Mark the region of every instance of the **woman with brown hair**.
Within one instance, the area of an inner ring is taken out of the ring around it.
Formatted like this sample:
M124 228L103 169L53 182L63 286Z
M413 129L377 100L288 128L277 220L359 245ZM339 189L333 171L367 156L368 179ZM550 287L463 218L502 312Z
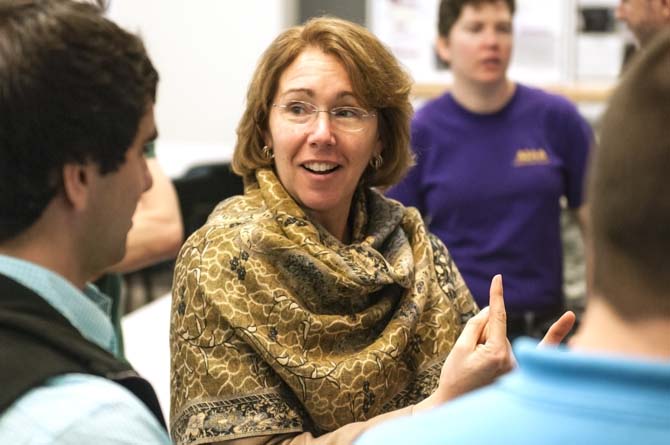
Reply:
M262 56L248 91L246 110L239 126L232 168L245 179L245 194L222 202L182 249L175 271L171 328L172 376L171 432L176 444L224 443L229 444L346 444L378 420L433 407L463 392L486 383L512 366L505 334L501 279L494 279L491 310L480 313L443 244L427 231L418 213L384 197L373 188L393 185L413 163L409 145L410 79L383 45L363 27L337 19L320 17L280 34ZM444 362L463 330L453 354Z

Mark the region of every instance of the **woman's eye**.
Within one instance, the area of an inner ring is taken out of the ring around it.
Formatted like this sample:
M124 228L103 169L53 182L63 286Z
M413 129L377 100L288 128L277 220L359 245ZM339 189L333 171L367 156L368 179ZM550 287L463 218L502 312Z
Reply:
M297 103L291 103L287 105L286 109L293 114L298 115L307 114L308 112L307 108L305 104L299 103L295 102Z
M348 118L355 118L360 116L361 115L360 111L354 108L338 108L334 110L333 109L335 117Z

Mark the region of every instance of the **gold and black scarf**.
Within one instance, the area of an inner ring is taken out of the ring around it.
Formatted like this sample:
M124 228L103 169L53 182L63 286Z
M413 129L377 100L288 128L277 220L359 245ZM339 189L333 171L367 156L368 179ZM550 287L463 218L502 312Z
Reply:
M310 431L315 435L420 401L435 390L443 362L468 318L478 309L443 244L427 232L419 213L368 189L358 188L352 207L352 244L343 244L310 219L282 187L272 170L264 169L256 173L257 182L248 185L244 196L233 197L219 204L203 227L191 236L181 250L175 270L171 322L171 432L176 444L193 444L263 435Z

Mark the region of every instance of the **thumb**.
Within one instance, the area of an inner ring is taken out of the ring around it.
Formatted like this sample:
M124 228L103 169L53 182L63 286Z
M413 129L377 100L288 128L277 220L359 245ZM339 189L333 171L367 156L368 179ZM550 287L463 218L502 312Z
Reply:
M455 346L469 350L473 350L477 346L478 342L484 331L488 323L490 308L486 307L468 321L459 336L454 346Z

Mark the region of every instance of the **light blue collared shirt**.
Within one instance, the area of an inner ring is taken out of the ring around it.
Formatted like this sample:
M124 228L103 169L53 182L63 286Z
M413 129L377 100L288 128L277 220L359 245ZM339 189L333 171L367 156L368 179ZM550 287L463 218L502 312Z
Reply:
M471 392L429 411L388 421L369 430L356 440L355 445L392 445L409 444L434 445L447 444L470 445L488 444L519 445L572 445L589 444L627 445L634 443L649 445L667 445L670 441L670 361L649 359L638 357L572 350L563 346L557 347L537 348L537 340L522 337L514 342L514 350L519 367L488 386Z
M49 379L45 384L26 393L0 416L0 444L33 445L43 444L68 445L91 443L98 445L147 444L171 444L165 431L141 401L130 392L118 384L97 376L80 374L67 374ZM59 275L35 264L0 254L0 273L18 282L38 294L64 316L85 338L118 356L119 348L111 320L111 300L92 285L87 285L83 292Z

